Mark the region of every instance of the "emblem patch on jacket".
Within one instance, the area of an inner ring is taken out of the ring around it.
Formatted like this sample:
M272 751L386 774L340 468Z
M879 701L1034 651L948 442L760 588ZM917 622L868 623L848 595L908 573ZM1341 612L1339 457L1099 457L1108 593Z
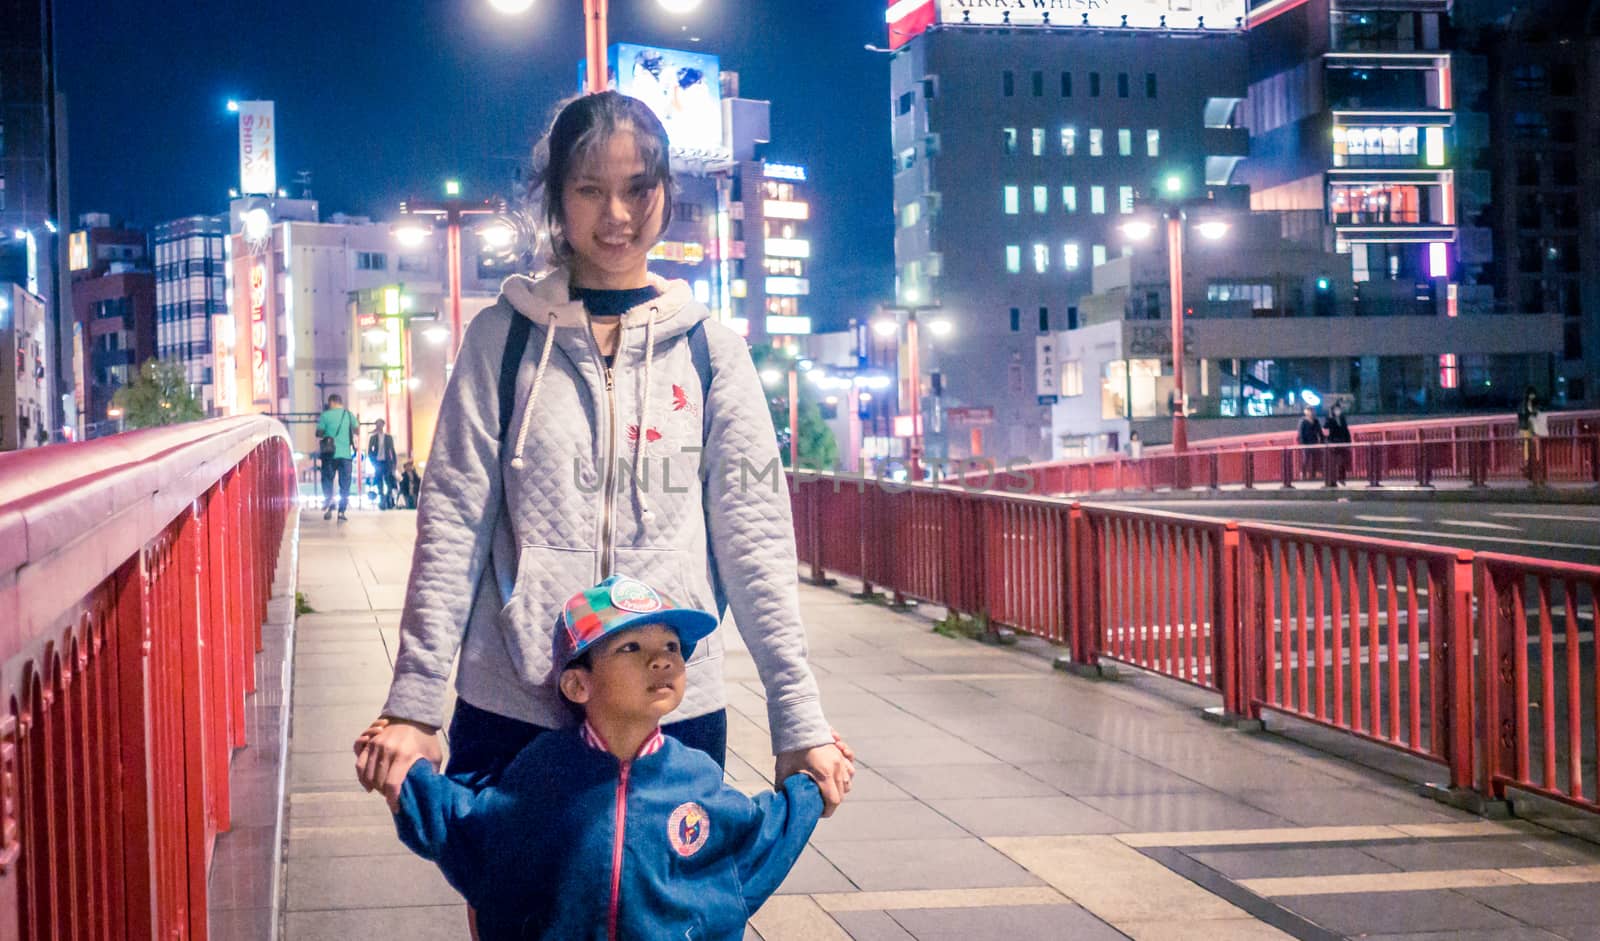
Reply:
M669 842L680 857L690 857L700 850L709 839L710 823L709 818L701 806L693 802L687 802L677 807L670 816L667 825Z

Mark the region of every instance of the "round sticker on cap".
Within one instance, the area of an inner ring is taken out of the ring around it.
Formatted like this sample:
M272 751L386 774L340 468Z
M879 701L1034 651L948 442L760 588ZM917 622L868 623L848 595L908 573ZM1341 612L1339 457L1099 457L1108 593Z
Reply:
M626 579L617 582L610 590L611 602L616 608L633 613L649 613L659 610L663 607L660 597L652 588L636 580Z

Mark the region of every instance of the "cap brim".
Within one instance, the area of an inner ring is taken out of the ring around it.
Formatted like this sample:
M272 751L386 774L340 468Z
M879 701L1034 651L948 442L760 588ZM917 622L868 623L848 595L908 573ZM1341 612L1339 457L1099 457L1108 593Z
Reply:
M696 608L668 608L663 610L635 614L612 623L601 637L623 630L650 624L659 624L674 629L678 635L684 658L689 658L698 642L715 631L719 624L719 619L710 613Z

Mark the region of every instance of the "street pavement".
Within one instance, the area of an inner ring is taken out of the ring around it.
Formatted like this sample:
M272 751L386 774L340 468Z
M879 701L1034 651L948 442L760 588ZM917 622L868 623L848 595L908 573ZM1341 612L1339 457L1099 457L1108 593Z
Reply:
M1172 512L1327 529L1350 534L1528 556L1600 566L1600 505L1467 502L1442 494L1436 499L1393 501L1366 499L1356 501L1284 499L1272 500L1140 500L1134 505Z
M1600 939L1600 847L1523 823L1486 821L1415 795L1415 782L1437 779L1440 770L1398 754L1342 747L1342 758L1308 745L1316 737L1240 732L1203 721L1197 713L1214 699L1200 691L1136 674L1116 683L1071 677L1051 669L1048 646L1034 642L1003 649L932 633L929 618L851 599L847 586L802 589L802 603L827 716L858 751L860 768L849 803L821 826L781 893L757 914L746 937L769 941L1126 938L1154 941L1365 937L1387 939ZM398 844L381 798L360 792L348 742L377 713L387 684L414 531L414 513L358 511L343 525L302 517L299 586L313 610L296 627L290 754L283 936L291 941L465 938L464 907L436 873ZM772 769L761 684L730 625L730 780L747 791L769 787Z

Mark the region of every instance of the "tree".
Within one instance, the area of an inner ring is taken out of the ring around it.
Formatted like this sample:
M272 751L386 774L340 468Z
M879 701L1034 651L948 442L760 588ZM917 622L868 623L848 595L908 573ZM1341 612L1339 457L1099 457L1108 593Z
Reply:
M799 460L803 467L827 470L836 469L839 458L838 445L831 429L822 417L814 387L802 380L799 384ZM787 375L793 361L786 352L763 344L750 348L758 373L776 372L785 378L776 388L767 388L767 400L776 432L782 461L786 467L789 463L789 413Z
M151 359L141 365L138 379L114 393L113 404L122 410L126 427L141 428L169 425L198 420L204 417L202 407L195 399L190 388L182 365L176 362Z

